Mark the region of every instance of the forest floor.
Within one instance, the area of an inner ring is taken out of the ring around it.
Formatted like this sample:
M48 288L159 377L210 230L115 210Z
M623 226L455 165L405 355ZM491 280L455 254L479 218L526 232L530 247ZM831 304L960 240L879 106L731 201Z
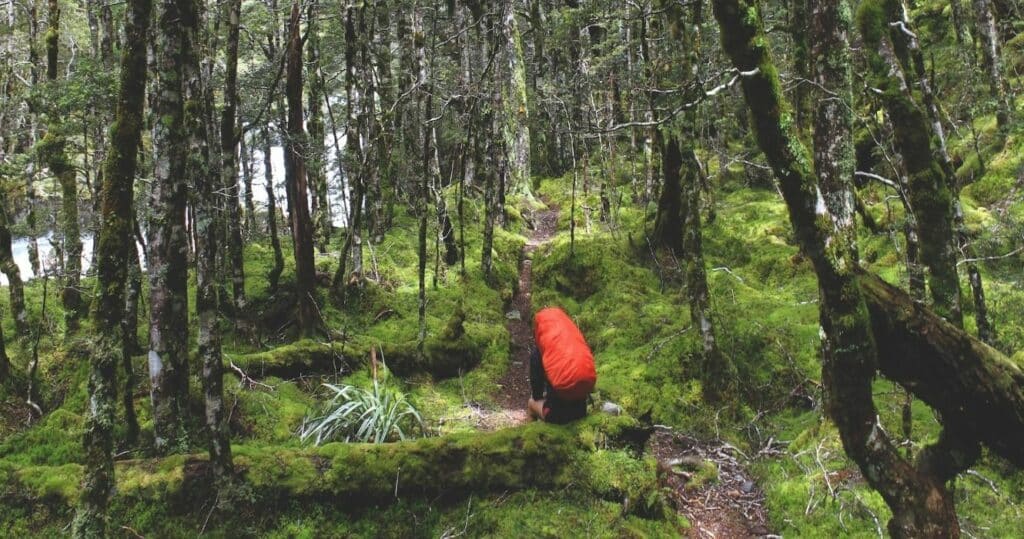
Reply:
M658 429L649 442L649 447L658 464L662 484L670 490L672 502L691 525L689 536L698 539L760 537L769 535L764 495L740 460L746 458L733 445L717 441L704 441L666 429ZM526 400L530 397L529 358L535 344L532 323L532 258L534 253L557 234L560 207L545 199L546 207L533 213L531 231L521 257L517 289L506 317L511 341L509 367L498 382L499 390L493 397L499 408L489 412L481 411L480 428L487 430L497 430L526 422Z

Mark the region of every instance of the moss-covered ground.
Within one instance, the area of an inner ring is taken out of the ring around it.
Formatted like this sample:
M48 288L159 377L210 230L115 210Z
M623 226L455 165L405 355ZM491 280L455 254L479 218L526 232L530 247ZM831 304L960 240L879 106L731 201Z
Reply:
M590 188L579 192L573 212L571 177L536 179L536 194L561 208L558 235L533 252L533 309L559 304L573 316L594 349L598 373L597 401L614 400L631 416L701 437L726 440L751 457L749 466L764 493L772 531L789 537L874 536L884 529L889 510L844 454L836 429L823 417L819 367L817 287L809 262L798 253L781 199L773 189L747 187L741 166L720 171L709 158L715 192L714 219L705 219L704 245L719 345L737 368L738 395L723 405L711 406L702 399L699 334L691 325L679 263L651 249L645 238L655 210L632 201L631 164L602 162L589 170ZM510 205L508 227L495 230L495 274L489 284L480 271L482 208L466 201L465 269L428 266L426 360L414 354L417 329L416 220L400 210L383 243L367 247L367 280L341 308L321 297L324 332L313 340L295 341L288 307L294 268L286 238L281 291L271 296L266 278L274 256L262 237L246 243L247 290L260 337L255 343L225 323L225 359L247 374L245 380L228 368L224 387L237 462L251 470L249 489L275 484L289 493L320 488L321 460L285 458L306 452L295 432L326 396L320 383L371 384L370 349L396 374L391 379L420 411L438 446L478 435L480 410L495 409L496 383L509 367L510 344L504 313L514 293L530 207ZM572 474L539 489L510 480L508 492L470 492L457 496L397 496L385 503L342 503L329 494L303 499L265 497L243 488L228 501L202 495L183 507L159 497L116 497L112 515L116 531L150 536L263 535L274 537L351 536L663 536L684 533L686 523L642 508L659 504L652 460L610 444L599 429L581 430ZM35 279L26 285L26 299L37 330L43 416L35 418L9 383L0 392L0 529L10 536L54 536L66 532L81 473L87 338L64 338L56 284ZM949 145L959 166L967 224L981 266L999 347L1024 365L1024 279L1019 251L1024 224L1023 133L997 134L991 116L977 116L978 146L968 136L954 137ZM1024 473L986 455L973 469L956 480L955 494L964 531L978 537L1019 537L1024 511ZM134 365L139 383L134 395L143 433L138 447L117 446L118 459L143 463L122 468L122 492L180 488L189 468L183 455L152 461L150 414L143 356ZM870 184L860 193L883 233L859 229L858 246L863 265L893 283L907 284L902 258L902 211L880 185ZM881 378L875 382L875 399L885 427L911 453L937 438L938 422L926 405L913 402L911 437L901 436L904 391ZM2 319L13 364L23 374L37 340L15 339L11 318ZM192 454L204 452L199 384L193 376ZM342 239L335 237L333 252L317 257L319 269L331 275ZM614 202L603 220L596 182L606 182ZM457 312L465 335L450 340L453 317ZM973 332L973 306L965 295L966 326ZM0 291L0 310L9 313L6 289ZM575 214L575 242L569 236L570 215ZM983 171L974 149L980 146L985 155ZM138 337L145 343L144 315Z

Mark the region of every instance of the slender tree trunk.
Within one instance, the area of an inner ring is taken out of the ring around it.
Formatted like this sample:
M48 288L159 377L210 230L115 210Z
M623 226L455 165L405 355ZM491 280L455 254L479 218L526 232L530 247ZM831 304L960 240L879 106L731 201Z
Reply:
M0 192L0 268L8 280L11 313L14 320L17 337L23 338L28 336L30 332L24 294L24 288L19 269L12 254L10 224L7 212L7 199L6 194Z
M224 104L221 114L221 183L224 187L226 198L226 205L224 214L226 227L225 234L232 285L234 318L241 334L251 334L248 319L248 304L245 288L245 275L241 217L238 192L238 163L236 158L240 133L237 123L236 113L238 100L237 78L240 14L241 0L231 0L226 5L228 26L227 31L224 94ZM216 190L211 190L212 195L216 195ZM241 159L247 159L243 152Z
M313 251L312 225L309 213L306 166L305 161L307 142L304 125L302 96L303 92L303 58L302 54L303 40L300 30L301 16L300 5L297 0L292 6L289 22L289 34L287 50L286 95L288 110L288 136L285 151L286 182L289 212L293 243L293 251L296 267L296 289L298 304L297 325L301 334L310 335L316 327L316 311L315 288L316 282Z
M1002 65L1001 41L997 28L990 0L973 0L977 36L979 40L982 63L990 85L990 97L995 100L997 105L996 112L997 123L1000 129L1006 129L1012 117L1013 101L1008 82L1003 74Z
M274 264L268 274L269 289L271 296L277 291L281 274L284 268L284 260L278 232L278 211L275 192L271 154L272 150L270 128L263 128L263 155L265 184L267 195L267 209L268 231L274 256Z
M217 276L218 245L224 214L218 205L216 192L230 173L232 182L237 186L237 176L231 163L218 170L213 160L215 137L210 131L213 117L212 102L209 98L211 70L205 67L210 60L209 40L206 36L204 0L182 0L182 26L185 33L183 52L185 95L185 131L189 144L187 171L193 191L192 204L195 214L196 257L197 275L196 310L198 325L198 351L202 366L202 384L204 392L205 422L209 437L209 450L214 476L220 484L228 478L232 470L232 461L223 401L222 374L223 369L218 315L219 309L219 282ZM222 117L223 126L227 131L221 138L225 161L233 161L234 149L234 70L231 66L233 56L237 64L237 4L230 4L229 9L229 35L234 34L234 54L229 36L225 111ZM228 205L238 206L236 189L233 201L229 195Z
M962 0L950 0L950 13L951 21L953 26L956 43L961 46L965 43L970 43L971 41L968 28L970 20L964 10Z
M149 346L148 358L156 447L159 452L170 452L186 446L184 422L188 409L188 330L187 283L189 248L186 226L188 178L180 166L187 161L188 141L184 123L183 64L186 37L182 28L183 4L192 0L161 0L158 11L155 47L156 67L155 95L152 109L156 120L153 127L154 175L149 203L149 222L147 228L147 274L149 278L150 302Z
M344 164L346 182L348 187L349 213L347 221L347 234L340 257L339 265L332 282L332 292L337 299L344 303L347 285L362 280L362 243L363 209L365 198L365 185L363 181L363 172L367 164L367 160L363 152L363 142L360 122L366 118L362 113L362 95L359 78L361 58L359 40L360 33L356 29L362 26L363 14L362 7L348 6L345 12L346 113L347 117ZM349 257L353 258L350 269L347 263Z
M75 165L67 155L67 141L61 122L62 112L55 107L50 112L50 120L47 133L42 142L41 154L46 165L57 179L60 186L62 200L61 215L61 225L64 241L63 250L66 256L62 297L66 330L70 335L77 331L82 308L82 302L80 286L82 243L80 237L78 210L78 195ZM57 0L48 0L48 28L45 39L47 52L47 80L53 84L58 80L58 63L61 10Z
M313 192L312 203L312 215L314 235L314 241L318 250L323 254L327 251L330 240L331 229L330 208L325 160L325 128L322 111L324 95L326 91L320 68L320 52L319 29L315 27L318 8L318 3L314 1L308 8L310 29L307 55L310 76L308 87L308 116L309 146L308 150L309 166L309 185Z
M501 29L505 43L505 60L507 67L507 82L503 85L502 132L509 176L508 182L512 192L531 197L530 135L526 68L522 42L516 18L515 9L519 1L504 2L503 21Z
M810 82L812 77L810 59L814 57L809 49L808 34L808 26L811 7L815 2L808 0L788 0L789 30L793 40L794 73L798 78L794 85L793 92L793 105L796 125L802 138L809 136L811 124L814 118L814 104L811 99L812 90Z
M28 255L33 276L41 276L37 233L37 227L36 208L38 204L35 187L35 182L37 170L37 160L31 160L26 176L26 195L27 203L26 226L29 232ZM37 87L39 80L39 57L36 45L38 38L38 16L35 2L29 4L29 48L30 80L32 87ZM29 139L34 147L37 141L37 119L38 113L36 104L29 103Z
M897 0L869 0L861 10L858 19L865 42L873 85L880 90L880 98L887 110L893 125L896 145L901 155L908 174L908 196L915 215L921 242L921 259L930 271L928 283L936 311L957 325L962 325L960 290L953 239L953 196L942 164L933 151L927 117L912 93L904 72L913 73L914 69L903 29L889 25L890 21L904 21L902 4Z
M954 202L954 221L959 249L965 258L969 285L971 289L974 303L975 320L979 339L990 346L995 346L996 335L994 326L989 318L982 277L980 273L965 225L962 205L958 196Z
M252 164L253 154L251 144L247 143L248 137L243 133L240 139L240 154L243 184L244 191L243 195L245 207L243 232L246 238L252 238L256 233L255 210L253 190L253 175Z
M126 270L129 264L127 258L134 255L132 234L133 188L137 164L137 149L141 140L147 71L147 47L151 6L150 0L129 0L126 13L125 35L126 39L121 58L121 83L109 151L106 156L101 210L104 217L97 242L97 294L92 313L93 320L97 335L91 357L89 382L90 404L83 437L85 477L73 528L75 537L107 537L107 508L114 485L113 440L116 400L116 365L123 352L122 322L124 318Z

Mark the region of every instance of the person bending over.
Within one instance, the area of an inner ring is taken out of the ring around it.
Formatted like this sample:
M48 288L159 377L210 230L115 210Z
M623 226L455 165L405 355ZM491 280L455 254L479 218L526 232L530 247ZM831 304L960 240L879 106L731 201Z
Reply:
M552 423L564 424L585 417L587 412L587 400L596 383L596 372L592 353L581 332L564 311L556 306L540 310L534 317L534 332L537 346L531 355L529 372L530 376L531 394L527 407L529 417Z

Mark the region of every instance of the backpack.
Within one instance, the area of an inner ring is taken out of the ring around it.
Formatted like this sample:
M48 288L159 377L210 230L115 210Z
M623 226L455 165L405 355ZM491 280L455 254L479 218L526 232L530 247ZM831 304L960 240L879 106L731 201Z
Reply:
M593 355L582 334L570 318L561 308L550 307L540 310L534 317L535 337L546 376L556 396L566 401L576 401L585 399L594 388L596 381L596 373Z

